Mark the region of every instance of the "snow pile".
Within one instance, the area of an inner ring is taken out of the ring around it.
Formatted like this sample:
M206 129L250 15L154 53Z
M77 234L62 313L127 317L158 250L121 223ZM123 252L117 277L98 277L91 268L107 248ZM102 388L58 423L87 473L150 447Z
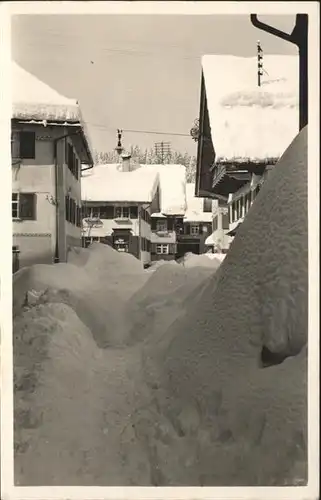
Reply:
M264 55L263 64L265 72L262 78L262 85L257 87L257 58L249 58L217 55L203 56L202 61L212 138L216 156L216 162L224 160L244 161L248 160L257 161L275 160L279 158L298 133L299 117L299 79L298 56Z
M82 199L85 201L102 201L115 202L120 201L150 203L153 199L159 184L158 172L145 165L131 171L123 172L121 164L102 164L100 165L95 165L94 168L83 173L82 178Z
M187 203L186 211L184 217L184 222L211 222L213 218L212 212L204 212L203 209L204 198L199 198L195 196L195 183L186 183L186 205Z
M305 484L307 479L307 461L306 349L308 322L308 300L307 177L306 147L308 134L306 128L295 140L272 172L258 196L255 204L240 228L223 263L213 278L209 278L189 299L184 316L177 319L158 343L149 342L145 350L145 371L158 411L158 418L145 423L145 436L154 450L155 460L162 472L162 485L227 485L231 486ZM163 434L153 431L162 424ZM278 365L286 356L290 357Z
M140 262L131 255L119 253L107 245L96 243L88 249L82 249L82 253L72 255L70 259L73 263L52 265L38 265L22 269L14 275L13 302L14 315L19 314L24 307L33 306L39 303L64 303L71 307L90 331L98 345L102 347L121 344L127 333L129 327L125 313L126 307L126 300L141 286L146 282L148 276L144 271Z
M164 260L158 260L153 262L152 262L150 266L146 271L149 272L153 272L157 270L160 267L164 265L176 265L178 264L176 260L172 260L168 261Z
M133 295L128 304L128 309L131 320L131 330L128 338L130 344L145 340L150 336L155 343L160 335L161 337L175 320L186 313L185 306L185 301L201 283L214 273L218 269L214 266L195 267L187 269L179 264L174 265L167 263L157 268L145 285Z
M235 238L227 255L219 269L196 267L188 269L178 265L164 265L151 274L134 267L134 260L99 244L71 256L75 264L39 266L18 272L14 282L15 428L15 477L17 485L228 486L267 486L305 484L307 479L306 377L308 312L307 307L308 281L306 130L304 130L287 151L268 178ZM132 319L126 326L129 346L109 344L110 349L100 349L92 329L107 329L118 325L119 317ZM118 308L117 292L126 290L133 281L132 288L127 294L124 308ZM21 303L27 289L32 292L24 309ZM41 293L48 284L53 288ZM39 301L47 293L48 301ZM55 301L55 293L61 296Z
M194 254L189 252L184 255L180 262L183 266L187 268L198 267L211 267L218 268L222 261L219 257L215 256L218 254Z
M60 94L39 79L22 68L12 60L12 90L13 112L13 118L43 120L62 120L78 122L80 121L79 107L77 101L66 97Z

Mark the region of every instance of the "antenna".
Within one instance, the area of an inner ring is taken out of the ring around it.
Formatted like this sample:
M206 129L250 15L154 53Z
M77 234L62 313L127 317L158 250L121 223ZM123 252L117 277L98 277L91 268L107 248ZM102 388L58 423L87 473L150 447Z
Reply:
M115 149L115 150L118 154L120 156L124 149L122 145L121 139L122 141L122 136L123 130L119 129L117 129L117 135L118 139L117 146Z
M164 163L165 156L170 156L171 154L171 143L169 142L162 142L158 143L155 143L155 150L156 156L160 157L162 165Z
M263 51L261 47L260 41L257 41L257 54L258 70L257 74L258 78L258 85L260 88L261 84L261 78L263 75L263 70L264 72L263 65Z

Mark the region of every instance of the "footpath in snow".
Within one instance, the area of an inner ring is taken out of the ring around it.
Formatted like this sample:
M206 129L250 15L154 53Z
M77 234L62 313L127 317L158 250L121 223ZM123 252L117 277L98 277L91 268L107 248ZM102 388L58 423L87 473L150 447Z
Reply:
M96 244L89 249L74 250L67 264L34 266L17 272L14 280L15 485L180 486L285 485L304 484L307 478L306 379L307 307L308 283L306 129L296 139L265 183L223 262L189 255L184 263L159 264L145 272L135 257L117 253L108 246Z

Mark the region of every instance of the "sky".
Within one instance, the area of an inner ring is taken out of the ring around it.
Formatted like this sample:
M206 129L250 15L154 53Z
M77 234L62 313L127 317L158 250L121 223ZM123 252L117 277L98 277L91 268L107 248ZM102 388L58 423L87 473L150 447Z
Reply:
M146 149L161 141L170 142L172 149L196 155L196 145L188 134L199 114L201 70L201 57L205 54L229 54L239 56L256 56L256 43L259 38L265 54L297 54L295 46L261 31L251 25L249 15L200 15L196 16L172 15L104 15L18 15L12 17L12 58L22 67L67 97L78 99L95 149L99 151L111 151L117 144L117 128L123 129L123 146L128 149L134 144ZM260 16L261 20L288 32L292 31L296 16L280 16Z

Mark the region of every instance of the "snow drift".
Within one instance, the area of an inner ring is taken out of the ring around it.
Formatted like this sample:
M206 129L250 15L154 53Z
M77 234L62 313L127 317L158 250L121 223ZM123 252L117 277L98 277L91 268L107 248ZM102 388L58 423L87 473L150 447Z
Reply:
M55 302L67 304L75 311L81 320L89 329L100 347L121 343L129 327L124 313L125 301L146 281L147 277L140 262L129 254L120 254L109 246L95 243L90 250L84 249L74 250L70 257L70 262L66 264L62 263L54 266L50 265L38 265L22 269L14 275L13 306L14 315L18 314L24 306Z
M145 350L145 365L146 373L159 413L168 423L171 446L167 445L146 425L146 433L156 449L157 460L162 463L163 484L224 485L283 485L306 481L306 347L308 322L308 305L307 172L306 150L307 134L306 128L295 140L283 156L262 189L233 242L229 252L213 279L209 279L187 305L185 315L172 324L160 343L154 345L152 341Z
M218 269L199 266L187 269L179 265L163 265L153 273L144 272L135 259L98 244L71 256L73 263L57 266L37 266L18 273L14 282L15 430L15 484L25 485L224 486L268 486L305 484L307 477L306 393L308 265L306 135L305 129L296 139L271 173L236 236L229 252ZM114 343L110 328L126 335L120 344ZM41 298L49 287L49 300L41 302ZM100 334L106 343L96 342ZM22 306L29 289L27 304Z

